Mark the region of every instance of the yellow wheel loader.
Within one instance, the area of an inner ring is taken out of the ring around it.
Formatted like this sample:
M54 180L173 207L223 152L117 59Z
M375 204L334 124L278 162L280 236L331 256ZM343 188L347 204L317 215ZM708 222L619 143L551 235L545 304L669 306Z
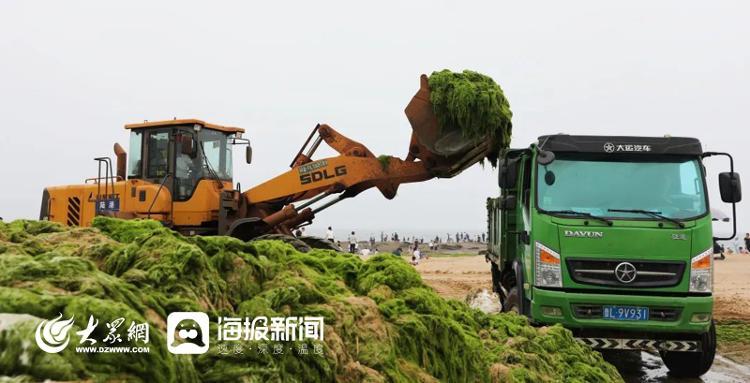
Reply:
M237 145L245 146L245 161L250 164L252 156L249 139L243 138L244 129L217 125L194 119L181 119L125 125L130 132L129 154L118 144L113 145L116 158L114 170L112 160L107 157L94 158L99 166L97 176L86 180L83 184L48 187L43 191L40 218L73 226L89 226L95 216L101 215L127 219L148 218L160 221L166 226L187 235L228 235L247 240L266 234L290 234L297 228L311 223L317 213L344 199L352 197L371 187L377 187L388 200L394 197L400 184L424 181L435 177L450 178L500 149L494 138L468 139L458 132L440 129L431 103L427 76L422 75L420 88L405 110L413 130L407 156L403 159L383 156L377 157L364 145L344 136L325 124L317 125L291 161L290 170L244 191L234 184L232 173L232 148ZM337 156L314 160L313 155L323 141L337 152Z

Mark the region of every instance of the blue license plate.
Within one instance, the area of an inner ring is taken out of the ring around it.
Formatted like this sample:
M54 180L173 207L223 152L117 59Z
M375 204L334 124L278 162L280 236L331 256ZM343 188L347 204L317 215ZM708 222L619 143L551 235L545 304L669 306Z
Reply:
M603 306L603 318L613 320L638 321L643 321L648 320L649 314L649 310L647 307L619 306L614 305L612 306Z

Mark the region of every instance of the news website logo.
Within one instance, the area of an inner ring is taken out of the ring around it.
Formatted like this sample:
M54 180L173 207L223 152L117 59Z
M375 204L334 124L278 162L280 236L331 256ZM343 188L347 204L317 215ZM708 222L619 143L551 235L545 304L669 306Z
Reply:
M104 323L102 327L106 328L106 335L103 339L97 338L95 332L99 326L99 320L90 314L86 327L73 333L78 336L77 344L74 348L76 353L149 353L149 323L131 320L129 326L126 325L126 318L121 317ZM36 327L35 340L39 348L48 353L58 353L66 349L71 341L71 329L75 326L74 315L64 321L61 313L56 318L49 320L42 320Z
M173 312L168 315L167 320L167 342L168 350L174 354L202 354L208 351L209 345L209 318L206 313L198 312Z
M74 316L66 320L62 320L62 313L59 316L51 320L44 320L37 326L35 334L35 339L38 346L44 351L48 353L58 353L67 347L70 340L69 332L74 323Z

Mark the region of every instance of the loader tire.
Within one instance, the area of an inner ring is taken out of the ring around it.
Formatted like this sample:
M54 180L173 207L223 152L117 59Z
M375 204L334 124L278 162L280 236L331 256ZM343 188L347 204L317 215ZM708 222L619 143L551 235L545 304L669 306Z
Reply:
M334 243L326 239L318 237L310 236L301 236L301 237L296 238L305 243L310 247L316 249L322 249L338 251L342 251L341 248Z
M289 244L293 246L297 250L304 253L308 252L312 249L308 244L301 240L295 237L287 235L281 234L265 234L255 238L251 241L266 240L278 240Z

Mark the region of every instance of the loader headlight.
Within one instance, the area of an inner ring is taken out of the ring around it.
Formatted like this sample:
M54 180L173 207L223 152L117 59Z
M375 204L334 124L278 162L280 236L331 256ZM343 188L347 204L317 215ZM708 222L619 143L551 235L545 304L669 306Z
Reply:
M560 256L559 254L538 242L535 242L535 280L537 286L550 287L562 287L561 265Z
M691 259L689 291L692 292L712 292L713 254L713 248L710 248Z

